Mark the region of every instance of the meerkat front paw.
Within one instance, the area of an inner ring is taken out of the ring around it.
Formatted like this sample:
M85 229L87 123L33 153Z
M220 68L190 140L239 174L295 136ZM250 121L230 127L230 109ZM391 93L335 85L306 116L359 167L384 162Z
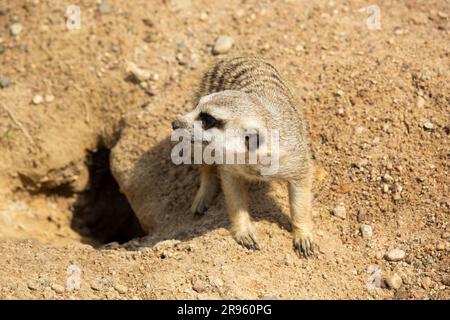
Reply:
M294 249L297 253L298 254L307 258L314 255L314 246L313 235L311 231L299 230L294 230L293 235L293 241Z
M233 238L235 239L237 243L241 245L243 247L252 250L260 250L260 247L261 248L256 239L255 233L249 228L250 229L246 229L237 231L232 231Z
M197 193L191 206L190 211L193 214L197 216L202 216L207 210L210 203L209 202L206 196L205 192L203 192L200 188Z

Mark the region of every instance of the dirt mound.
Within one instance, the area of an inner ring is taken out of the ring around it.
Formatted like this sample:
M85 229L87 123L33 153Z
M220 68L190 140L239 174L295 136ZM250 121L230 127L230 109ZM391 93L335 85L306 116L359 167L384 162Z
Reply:
M125 2L109 0L102 5L85 2L80 3L81 28L67 31L66 6L56 1L35 1L12 1L0 4L0 272L0 298L356 298L449 299L450 202L448 169L450 84L448 3L440 1L379 1L377 6L362 10L373 3L358 0L342 3L333 1L229 2L220 5L207 1L170 0L156 4L143 0ZM286 186L276 183L251 185L251 208L263 249L252 253L238 246L230 236L222 195L201 220L187 213L199 181L194 167L173 165L170 160L169 125L174 116L191 108L192 91L204 70L217 58L213 53L214 40L222 34L232 38L228 54L257 54L274 63L289 83L306 110L315 164L319 168L315 188L314 213L318 251L315 259L300 259L294 255L289 228ZM130 61L144 70L139 81L129 73ZM381 19L379 31L375 23L378 7Z

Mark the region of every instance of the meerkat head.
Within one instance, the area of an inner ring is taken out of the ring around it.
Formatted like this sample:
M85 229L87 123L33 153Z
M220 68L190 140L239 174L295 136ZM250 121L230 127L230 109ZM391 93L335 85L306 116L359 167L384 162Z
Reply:
M260 101L242 91L227 90L208 95L201 98L195 109L185 115L179 116L171 123L174 130L181 129L193 130L196 122L203 138L210 142L211 139L222 140L226 139L225 135L233 131L247 132L249 136L257 133L259 129L264 128L266 122L263 118L265 111ZM248 143L250 139L246 138Z

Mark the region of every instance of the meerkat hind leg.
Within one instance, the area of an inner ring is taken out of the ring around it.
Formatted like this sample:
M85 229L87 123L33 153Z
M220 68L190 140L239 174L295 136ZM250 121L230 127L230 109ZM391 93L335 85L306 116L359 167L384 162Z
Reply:
M200 216L204 214L208 208L208 207L213 201L218 191L219 187L219 181L217 175L217 167L210 165L203 165L200 169L200 185L190 209L191 213Z
M221 172L221 181L231 225L231 229L230 231L235 240L242 246L248 249L259 250L260 248L255 235L254 229L248 210L247 195L245 187L245 183L242 178L235 177L230 174L225 172Z
M293 181L289 182L289 196L292 228L294 248L297 253L306 257L314 255L313 228L313 224L311 210L311 203L312 199L311 190L311 183L310 179L306 179L299 181Z

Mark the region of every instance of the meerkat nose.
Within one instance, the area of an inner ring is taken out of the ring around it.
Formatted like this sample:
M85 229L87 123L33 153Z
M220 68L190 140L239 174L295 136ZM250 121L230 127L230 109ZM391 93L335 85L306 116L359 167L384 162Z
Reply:
M180 121L176 119L177 120L172 121L172 126L173 130L179 129L181 127L181 123Z

